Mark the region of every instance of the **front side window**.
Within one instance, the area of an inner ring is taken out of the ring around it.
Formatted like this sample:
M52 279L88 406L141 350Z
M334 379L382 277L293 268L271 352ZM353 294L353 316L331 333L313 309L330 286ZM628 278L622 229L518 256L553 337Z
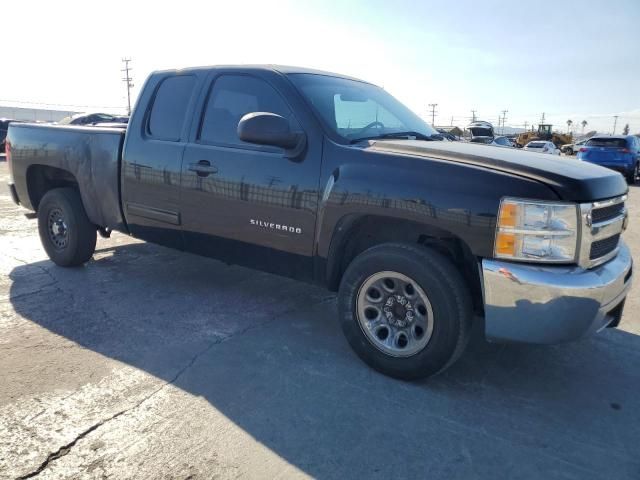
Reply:
M437 133L434 129L391 95L381 88L361 81L323 75L309 74L289 74L288 76L322 120L326 127L346 142L353 142L359 139L390 136L408 131L427 138Z
M179 141L186 116L188 105L192 95L196 81L195 77L190 75L182 75L165 78L162 82L156 93L150 113L148 125L148 131L151 137L158 139L172 141Z
M237 134L238 123L245 114L255 112L265 112L274 113L288 119L294 126L296 122L291 111L282 98L269 84L260 79L245 75L223 75L216 79L211 89L202 121L199 137L200 141L206 143L249 146L249 144L240 140Z

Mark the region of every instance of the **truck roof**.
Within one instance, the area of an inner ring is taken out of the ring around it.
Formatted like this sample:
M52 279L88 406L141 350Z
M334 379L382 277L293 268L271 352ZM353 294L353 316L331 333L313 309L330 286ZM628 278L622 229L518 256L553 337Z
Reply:
M358 78L332 72L302 67L271 64L248 64L244 65L240 64L236 65L217 65L190 67L182 69L171 69L155 71L152 74L162 73L177 72L183 73L197 71L220 70L225 70L244 71L248 72L255 71L264 71L277 72L283 74L310 74L337 77L366 83L370 83Z

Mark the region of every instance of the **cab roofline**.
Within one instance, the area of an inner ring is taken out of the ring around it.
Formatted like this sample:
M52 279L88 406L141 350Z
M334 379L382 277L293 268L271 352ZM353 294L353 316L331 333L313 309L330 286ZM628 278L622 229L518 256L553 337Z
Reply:
M191 67L180 69L167 69L154 71L153 74L177 73L182 74L186 74L192 72L200 72L212 70L216 70L225 71L225 70L234 71L254 72L265 71L276 72L284 75L293 74L308 74L335 77L369 84L371 83L358 78L332 72L320 70L301 67L270 64L248 64L244 65L240 64L232 65L218 65Z

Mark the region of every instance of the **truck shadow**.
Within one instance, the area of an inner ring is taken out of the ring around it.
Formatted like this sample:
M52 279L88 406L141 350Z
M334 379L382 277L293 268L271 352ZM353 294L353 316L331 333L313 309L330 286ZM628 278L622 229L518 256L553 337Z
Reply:
M445 373L427 381L406 384L370 371L350 350L337 325L334 297L323 289L146 244L133 244L97 252L94 260L82 269L61 269L47 261L16 267L11 273L11 304L20 316L97 353L145 371L207 402L251 437L301 471L319 478L425 478L466 478L478 475L503 478L512 472L521 478L539 478L549 471L574 478L632 478L640 469L636 452L640 431L639 369L640 337L620 330L609 330L591 339L555 347L542 347L488 344L477 335L461 360Z

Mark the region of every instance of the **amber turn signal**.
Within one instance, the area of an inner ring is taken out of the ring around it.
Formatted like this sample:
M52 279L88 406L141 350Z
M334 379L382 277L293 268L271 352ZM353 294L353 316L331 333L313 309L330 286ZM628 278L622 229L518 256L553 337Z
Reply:
M501 205L499 218L499 222L498 226L503 228L508 227L514 228L516 226L518 213L518 205L513 203L506 203L506 202Z
M497 254L508 256L514 256L516 252L516 235L512 233L498 232L496 240L496 247L495 249Z

